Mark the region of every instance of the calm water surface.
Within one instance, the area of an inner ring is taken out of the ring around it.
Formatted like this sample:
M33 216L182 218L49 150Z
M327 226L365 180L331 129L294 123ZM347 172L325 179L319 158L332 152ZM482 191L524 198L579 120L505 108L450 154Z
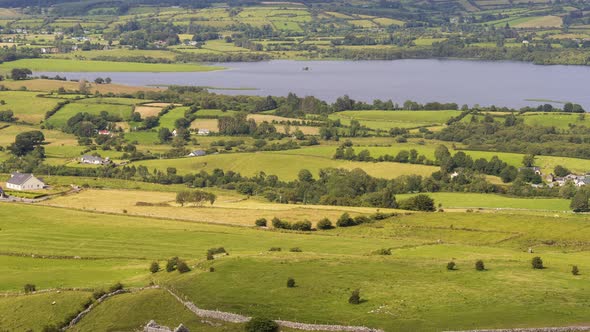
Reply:
M586 110L590 110L590 67L580 66L540 66L527 63L448 60L345 61L298 61L279 60L267 62L247 63L224 63L219 65L229 68L223 71L186 73L35 73L51 75L59 74L70 79L84 79L93 80L97 77L111 77L114 83L139 86L189 85L225 88L214 91L226 94L269 95L283 96L293 92L301 96L312 95L327 101L334 101L337 97L347 94L354 99L370 102L375 99L390 100L401 103L408 99L420 102L434 101L473 105L477 104L516 107L540 104L526 99L540 99L558 101L569 101L581 104Z

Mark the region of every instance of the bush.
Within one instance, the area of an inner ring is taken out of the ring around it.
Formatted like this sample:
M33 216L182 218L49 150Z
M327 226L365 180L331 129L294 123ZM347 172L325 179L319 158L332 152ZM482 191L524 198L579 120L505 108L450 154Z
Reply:
M109 288L109 293L111 293L116 291L121 290L124 288L123 284L122 284L119 282L113 285Z
M214 260L214 256L211 252L207 252L206 259L209 260Z
M354 290L349 298L348 302L351 304L360 304L361 301L360 296L360 292L357 288L357 290Z
M250 321L246 323L245 328L245 332L279 332L279 325L272 320L266 318L260 317L253 317Z
M328 218L324 218L319 221L318 220L317 226L316 224L317 229L324 230L332 229L333 227L332 223Z
M188 265L184 261L180 261L177 266L177 270L181 273L185 273L191 271L191 270Z
M279 229L291 229L291 224L290 226L289 222L283 221L276 217L274 217L271 222L273 227Z
M485 266L483 261L481 260L477 260L475 264L475 269L478 271L483 271L485 270Z
M542 259L541 258L537 256L538 257L534 257L531 262L533 270L534 269L542 269L544 268Z
M215 272L215 268L214 267L210 267L209 270L209 272Z
M572 268L572 272L571 270L572 275L576 276L580 274L579 270L577 265L574 265Z
M420 194L402 201L398 204L400 209L416 211L424 211L431 212L436 210L434 200L426 194Z
M287 286L288 288L292 288L295 287L295 280L292 278L288 278L287 282Z
M33 284L25 284L24 287L24 292L27 293L35 292L36 290L36 286Z
M176 270L179 258L177 257L171 257L167 262L166 266L166 270L167 272L171 272L175 270Z
M311 222L306 220L307 221L302 221L293 223L290 228L293 230L304 231L311 231L312 227L312 226Z
M106 294L106 292L105 291L101 289L102 290L98 290L94 291L92 297L97 300Z
M61 329L54 325L47 325L43 327L42 332L61 332Z
M299 247L295 247L293 248L292 248L288 251L293 252L302 252L302 251Z
M391 255L392 253L391 249L389 248L383 248L378 250L377 250L373 252L373 254L378 255Z
M267 225L267 220L264 218L260 218L255 221L255 225L259 227L266 227Z
M336 223L338 227L347 227L354 226L356 225L353 218L352 219L348 213L343 213L339 218Z
M160 270L160 266L159 266L158 262L155 262L155 261L151 263L150 267L150 271L151 273L155 273L159 271Z
M451 270L449 271L455 270L456 267L456 263L452 261L448 263L447 266L447 270Z
M272 252L274 251L279 252L283 249L279 247L272 247L268 250Z

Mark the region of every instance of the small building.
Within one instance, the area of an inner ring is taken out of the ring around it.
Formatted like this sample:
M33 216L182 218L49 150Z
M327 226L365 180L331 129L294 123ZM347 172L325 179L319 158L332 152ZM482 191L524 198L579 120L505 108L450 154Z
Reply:
M105 159L102 158L97 156L87 155L81 156L80 163L86 164L101 165L108 163L108 157Z
M524 170L529 169L533 171L534 173L538 175L542 175L540 167L534 166L530 167L522 167L518 168L519 173L520 172Z
M98 135L110 136L112 135L110 131L108 130L99 130L98 133Z
M177 137L178 136L178 132L177 129L174 129L171 133L173 137Z
M196 157L205 156L206 154L207 153L203 150L195 150L193 151L187 156L192 157Z
M6 188L20 191L27 190L39 190L45 188L46 186L42 179L36 177L32 174L26 173L17 173L11 173L11 177L6 183Z
M208 129L198 129L197 134L197 135L204 136L208 135L210 134L210 130Z

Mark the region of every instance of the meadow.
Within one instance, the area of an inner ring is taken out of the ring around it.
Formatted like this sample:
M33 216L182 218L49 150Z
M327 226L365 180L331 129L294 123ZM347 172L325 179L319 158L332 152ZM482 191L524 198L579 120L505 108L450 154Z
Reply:
M390 330L409 330L432 331L477 328L527 327L584 324L589 300L583 290L590 277L585 271L590 261L583 251L590 247L586 216L562 215L555 216L477 213L414 213L360 226L308 233L286 232L129 216L77 211L61 208L3 203L0 212L0 250L4 252L43 255L61 255L61 259L21 257L3 257L0 268L3 291L13 293L23 287L18 283L31 282L41 289L56 287L74 287L84 283L97 290L118 281L132 287L147 285L150 281L173 290L203 308L307 322L365 325ZM114 297L101 304L76 327L77 332L111 328L127 329L143 325L150 319L159 319L170 326L181 322L197 328L199 321L179 306L163 290L145 290ZM90 293L66 292L0 298L0 316L5 326L31 327L24 317L44 317L56 309L54 321L80 304ZM188 261L192 271L185 274L161 272L150 274L147 268L152 260L162 261L170 256L178 256ZM15 303L48 302L40 297L66 296L53 307L40 305L40 312L31 313ZM205 253L208 248L224 246L231 254L206 262ZM364 301L357 306L346 303L351 291L358 288ZM531 270L530 260L534 254L543 257L546 269ZM382 248L392 248L392 254L386 257L370 253ZM481 258L486 265L486 271L476 271L472 264ZM583 274L573 277L570 272L572 264L579 265ZM289 276L295 279L298 287L288 289L284 283ZM445 264L452 259L457 265L457 270L448 271ZM224 323L225 331L232 331L239 325ZM269 247L282 247L282 252L267 252ZM47 275L36 273L40 267L51 272ZM292 247L300 247L303 252L287 252ZM528 247L534 247L535 254L526 253ZM216 268L214 273L207 272L210 266ZM143 309L131 312L130 307ZM113 317L104 321L99 317Z
M45 113L57 105L61 100L58 99L44 98L36 92L16 91L0 91L0 100L4 100L5 104L0 105L0 111L11 110L14 112L14 116L20 121L36 124L40 123L44 119Z
M0 64L0 70L8 71L14 68L28 68L35 72L131 72L198 72L218 70L224 69L223 67L193 64L156 64L132 62L117 62L101 61L79 60L55 59L45 58L47 59L25 59L8 62Z
M103 104L81 103L75 102L64 106L56 113L48 119L47 118L46 123L57 128L61 128L66 125L67 121L76 114L84 112L89 114L98 115L104 111L110 114L118 116L127 121L131 115L132 109L130 105L112 104Z
M339 119L344 125L349 125L351 120L357 120L363 125L369 128L387 130L395 127L404 128L413 128L443 124L449 119L460 114L460 111L382 111L364 110L362 111L345 111L332 114L329 117L334 120Z

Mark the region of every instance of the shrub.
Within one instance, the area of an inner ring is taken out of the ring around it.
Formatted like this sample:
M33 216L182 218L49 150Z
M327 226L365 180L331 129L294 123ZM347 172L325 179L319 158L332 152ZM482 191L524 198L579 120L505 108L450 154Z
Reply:
M319 221L318 220L317 226L316 224L317 229L324 230L332 229L333 227L332 223L328 218L324 218Z
M533 270L534 269L542 269L544 268L542 259L541 258L537 256L538 257L534 257L531 262Z
M206 259L209 260L214 260L214 256L211 252L207 252Z
M210 267L209 270L209 272L215 272L215 268L214 267Z
M448 264L447 262L447 270L451 270L449 271L455 270L456 266L456 263L452 261L451 260Z
M483 271L485 270L485 266L483 261L481 260L477 260L475 264L475 269L478 271Z
M155 273L159 271L160 267L158 263L158 262L155 261L151 263L150 267L150 271L151 273Z
M572 272L571 270L572 275L576 276L580 274L578 273L580 273L577 265L574 265L572 268Z
M351 304L360 304L361 299L360 298L360 292L357 288L357 290L354 290L349 298L348 302Z
M26 284L25 283L24 288L25 293L29 293L37 291L36 290L36 286L33 284Z
M102 290L98 290L94 291L92 297L97 300L106 294L106 292L105 291L101 289Z
M260 317L253 317L250 321L246 323L245 328L245 332L279 332L279 325L272 320L266 318Z
M43 327L42 332L61 332L61 329L54 325L47 325Z
M302 252L302 251L299 247L295 247L293 248L292 248L288 251L293 252Z
M402 201L398 204L400 209L416 211L424 211L431 212L436 210L434 202L432 198L424 194L420 194Z
M184 261L180 261L177 266L177 270L181 273L185 273L191 271L191 270L188 265Z
M312 226L311 222L306 220L307 221L302 221L293 223L290 228L293 230L304 231L311 231L312 227Z
M116 291L121 290L124 288L123 284L122 284L119 282L113 285L109 288L109 293L111 293Z
M171 272L175 270L176 270L179 258L177 257L171 257L167 262L166 266L166 270L167 272Z
M273 227L279 229L291 229L291 224L290 226L289 222L283 221L276 217L274 217L271 222Z
M268 250L272 252L273 251L279 252L283 249L279 247L272 247Z
M389 248L383 248L378 250L377 250L373 252L373 254L378 255L391 255L392 253L391 249Z
M255 225L259 227L266 227L267 225L267 220L264 218L260 218L255 221Z
M336 223L338 227L347 227L354 226L355 224L354 219L350 217L351 216L347 213L343 213L339 218Z
M295 287L295 280L292 278L288 278L287 282L287 286L288 288L292 288Z

